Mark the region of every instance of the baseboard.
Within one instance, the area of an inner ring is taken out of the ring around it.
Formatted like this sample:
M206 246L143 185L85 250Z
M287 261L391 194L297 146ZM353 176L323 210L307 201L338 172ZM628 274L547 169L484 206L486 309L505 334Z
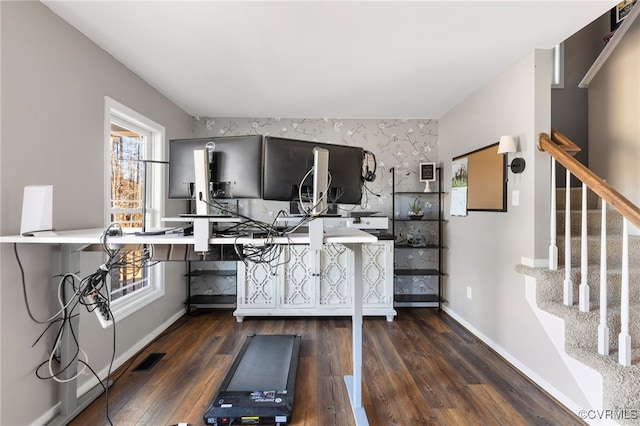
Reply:
M125 363L138 352L150 343L163 332L172 324L186 313L183 309L173 315L166 321L141 340L134 346L115 359L111 371L112 373L114 371ZM93 379L86 382L78 388L78 397L83 395L95 386L98 385L98 380L94 377ZM107 365L104 369L98 372L98 376L103 380L106 378L110 368Z
M526 266L537 268L543 267L544 268L548 268L549 266L549 260L548 258L542 259L536 259L525 257L521 257L521 263Z
M552 385L511 355L499 345L478 330L461 317L454 311L447 306L443 306L443 311L450 316L498 354L510 364L528 378L539 386L573 413L577 413L584 408L576 403Z
M132 357L156 338L177 320L185 314L185 311L182 309L173 315L166 321L161 324L154 330L142 339L135 345L114 360L111 370L112 373L127 362ZM57 403L32 423L31 426L42 426L46 425L60 413L60 403ZM98 385L98 379L94 377L78 387L77 394L77 398L79 398ZM106 379L109 369L108 365L97 374L102 380Z
M589 404L591 409L603 409L603 379L602 375L592 368L584 364L567 354L565 347L565 337L566 327L565 320L539 308L536 301L536 289L537 283L534 277L525 276L525 296L529 305L543 327L547 335L567 368L573 376Z

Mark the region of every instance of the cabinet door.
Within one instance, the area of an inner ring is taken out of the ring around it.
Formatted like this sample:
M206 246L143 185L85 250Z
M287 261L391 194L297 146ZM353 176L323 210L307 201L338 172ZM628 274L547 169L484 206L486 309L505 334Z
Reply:
M319 294L319 302L320 306L351 307L352 262L352 252L344 246L340 244L333 244L331 245L325 245L320 252L320 271Z
M362 269L363 290L362 292L363 298L363 304L366 306L377 306L391 303L393 283L393 242L390 241L367 244L362 245L363 252Z
M276 269L266 264L249 262L246 264L243 262L238 262L238 307L253 308L276 308L276 291L278 279Z
M310 250L308 245L292 245L285 250L288 255L288 260L283 269L282 283L279 289L280 293L280 302L279 306L286 309L305 308L312 308L316 306L315 297L318 279L317 266L317 252Z

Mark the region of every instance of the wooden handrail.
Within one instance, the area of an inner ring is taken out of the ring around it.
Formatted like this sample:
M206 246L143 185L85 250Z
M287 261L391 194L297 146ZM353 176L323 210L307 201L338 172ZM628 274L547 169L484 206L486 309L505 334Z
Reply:
M582 182L609 205L621 214L631 223L640 229L640 208L623 196L598 176L572 156L570 152L574 153L580 150L575 144L563 135L555 130L551 130L553 139L546 133L541 133L539 140L539 149L546 152L567 169L578 179Z
M564 135L556 130L557 129L552 128L551 133L551 141L556 145L571 155L575 155L576 153L581 151L582 149Z

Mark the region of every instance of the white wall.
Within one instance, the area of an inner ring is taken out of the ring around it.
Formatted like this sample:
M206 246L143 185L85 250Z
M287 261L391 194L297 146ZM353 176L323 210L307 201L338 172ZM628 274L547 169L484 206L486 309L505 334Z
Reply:
M59 230L103 226L104 215L103 186L104 173L103 144L104 96L109 96L165 126L167 139L190 136L191 120L187 114L40 3L30 2L1 2L1 54L2 120L0 154L0 235L18 234L19 230L23 187L29 184L54 184L54 227ZM1 376L0 425L22 425L45 420L58 401L54 382L37 380L33 370L47 357L51 334L33 348L32 344L45 327L30 322L23 302L19 271L10 246L0 246L1 271L0 280ZM117 357L136 345L163 324L181 313L184 296L184 264L167 265L166 295L143 310L123 320L117 327ZM51 252L50 248L21 245L18 250L26 270L27 289L34 314L43 320L50 312L51 293L50 274ZM111 355L112 330L101 330L93 314L82 312L81 316L80 339L94 369L99 372L105 368ZM91 377L83 375L79 384L86 383ZM168 205L169 213L178 206ZM95 260L88 265L95 268ZM95 269L80 272L87 274Z
M522 157L526 160L526 170L518 176L508 172L508 212L469 212L468 217L453 217L449 215L450 196L445 201L447 222L445 229L446 260L445 265L445 286L446 310L477 333L482 338L517 366L551 390L555 389L580 406L588 406L587 402L525 298L525 277L514 272L514 266L524 260L528 264L545 265L549 241L549 199L550 161L547 155L538 151L536 146L539 132L550 132L550 81L551 53L545 50L533 52L514 65L489 84L444 115L440 121L440 156L444 165L445 191L451 191L451 169L447 166L452 158L496 142L502 134L511 134L518 138ZM512 191L519 191L519 206L511 205ZM467 287L471 287L472 299L467 298Z

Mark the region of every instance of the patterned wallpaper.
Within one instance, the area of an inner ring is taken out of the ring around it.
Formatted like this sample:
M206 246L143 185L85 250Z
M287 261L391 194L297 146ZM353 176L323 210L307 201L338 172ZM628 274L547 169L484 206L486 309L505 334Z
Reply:
M207 137L257 134L361 147L374 153L377 161L376 181L367 183L361 206L341 205L339 213L346 214L350 210L379 212L390 217L391 208L392 179L389 171L391 167L395 167L396 175L396 186L398 190L422 190L425 186L418 181L418 163L429 161L439 163L438 154L438 120L396 119L333 119L329 118L309 119L262 118L258 119L246 118L224 118L194 117L192 137ZM240 202L241 210L257 219L268 221L279 210L287 207L287 203L257 200L244 200ZM398 206L403 210L408 206Z
M389 168L395 167L396 191L422 191L425 185L418 180L418 166L420 162L435 162L440 165L438 154L438 120L396 119L333 119L329 118L307 119L273 118L224 118L194 117L193 122L192 137L207 137L258 134L361 147L374 153L377 161L376 178L374 182L367 182L361 206L341 205L341 214L347 214L349 210L378 212L382 215L391 217L392 201L392 179ZM270 222L280 209L288 209L288 203L262 200L240 200L239 207L243 213L255 219ZM396 263L405 267L437 267L437 252L433 250L417 250L404 253L396 259ZM437 281L430 277L413 277L396 283L395 293L437 293ZM227 279L214 285L203 280L194 280L193 285L193 294L227 294L235 292L235 279ZM404 198L396 207L395 215L406 215L410 199ZM421 228L428 238L436 236L433 230ZM413 223L407 223L403 232L415 231ZM425 207L425 215L438 215L434 204L430 213Z

